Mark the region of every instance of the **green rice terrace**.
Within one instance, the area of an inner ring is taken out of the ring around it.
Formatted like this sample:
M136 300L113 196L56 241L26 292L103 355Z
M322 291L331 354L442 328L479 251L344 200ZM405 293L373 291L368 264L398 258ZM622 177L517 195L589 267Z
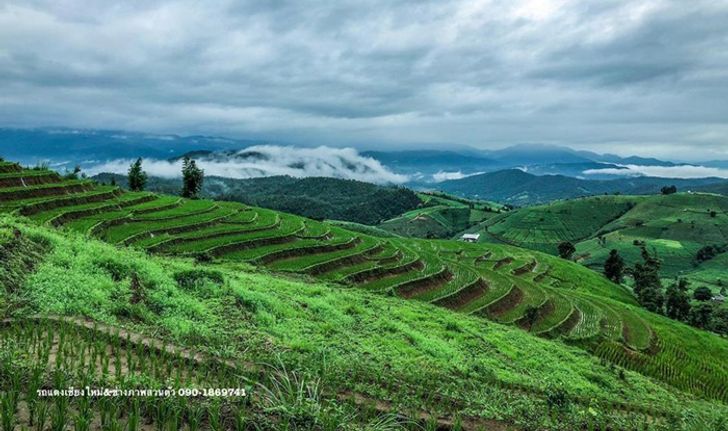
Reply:
M243 379L265 396L249 398L245 406L201 405L198 413L208 425L222 420L230 429L242 412L258 421L293 424L289 429L328 429L323 421L360 423L361 427L394 419L381 413L397 410L427 427L491 429L725 429L728 412L728 341L643 310L627 289L582 266L543 253L501 244L469 244L455 241L374 236L280 212L235 203L186 199L143 192L128 192L82 180L64 180L50 171L24 169L11 163L0 163L0 209L4 231L3 263L26 269L0 272L7 293L0 307L6 317L15 319L30 314L84 317L116 329L103 336L78 321L57 327L42 320L8 320L0 339L7 353L0 378L8 379L15 367L68 379L69 374L132 384L142 377L160 383L179 373L178 384L194 380L196 362L165 349L140 348L119 332L122 326L147 341L148 336L237 362L232 368L204 363L205 376L220 372L219 382ZM278 385L304 378L315 384L316 414L306 402L293 413L277 404L292 404ZM631 207L632 197L612 197L619 203L613 212L600 214L583 230L558 225L556 235L588 236L588 230L612 223ZM149 415L148 422L187 423L194 415L170 404L171 417L157 416L144 405L113 408ZM262 361L298 366L316 363L319 374L304 376L280 371L283 365L265 370L243 364ZM101 367L54 353L54 348L64 353L91 350L113 353ZM142 370L139 355L153 355L157 368ZM333 411L344 398L352 410ZM79 411L84 405L54 407ZM300 425L301 416L319 423ZM58 370L87 370L83 373L62 373Z
M723 246L728 245L728 196L704 193L677 193L669 195L635 196L600 196L560 201L551 204L524 208L496 216L467 231L480 232L482 241L504 243L555 254L558 244L563 241L569 241L575 244L577 261L596 270L600 270L610 251L615 248L630 266L641 260L640 246L645 245L648 250L663 261L661 276L669 280L677 276L685 276L692 281L710 286L716 293L720 290L719 281L722 276L715 271L717 264L711 261L701 262L696 261L697 252L706 245Z

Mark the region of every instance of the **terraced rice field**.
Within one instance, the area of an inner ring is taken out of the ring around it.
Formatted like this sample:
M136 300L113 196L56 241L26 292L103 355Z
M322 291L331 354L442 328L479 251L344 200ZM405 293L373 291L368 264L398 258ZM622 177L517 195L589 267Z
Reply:
M691 353L665 348L665 340L676 337L663 321L637 308L631 293L587 269L542 253L496 244L471 244L453 241L374 236L288 214L234 203L184 199L147 193L131 193L85 181L64 181L51 172L22 170L18 165L0 164L0 209L26 215L38 222L83 232L115 244L145 249L149 252L188 256L200 260L215 259L225 262L244 262L265 267L272 271L304 274L339 284L431 303L464 313L470 313L523 328L541 336L562 338L616 363L659 377L668 378L680 388L727 401L728 395L723 389L728 383L728 375L710 375L710 367L677 367L689 359L704 360L728 357L726 346L701 347L701 359ZM583 234L572 229L568 235L574 237Z

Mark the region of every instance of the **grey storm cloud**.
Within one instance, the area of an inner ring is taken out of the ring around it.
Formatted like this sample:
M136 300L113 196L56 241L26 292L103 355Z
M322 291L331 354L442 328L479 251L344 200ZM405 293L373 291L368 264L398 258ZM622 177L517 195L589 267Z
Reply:
M57 126L124 129L163 133L198 133L283 140L300 144L369 147L422 143L492 148L525 142L555 143L599 151L690 159L728 157L728 2L711 0L580 1L570 0L336 1L138 1L110 2L0 0L0 125L22 127Z

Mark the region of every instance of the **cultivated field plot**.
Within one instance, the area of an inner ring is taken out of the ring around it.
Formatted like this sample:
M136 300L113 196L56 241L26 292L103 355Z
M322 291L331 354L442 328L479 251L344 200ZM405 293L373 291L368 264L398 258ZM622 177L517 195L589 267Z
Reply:
M563 241L577 242L591 237L605 225L618 218L633 208L640 199L639 197L605 196L600 196L557 202L547 205L530 207L492 219L482 225L482 229L491 235L506 242L546 252L554 253L558 244Z
M716 379L728 386L726 375L715 375L710 367L684 369L660 365L680 362L680 354L703 361L699 353L659 348L667 339L675 339L670 326L638 309L630 292L590 270L547 254L496 244L472 244L453 241L374 236L284 213L232 203L195 200L145 193L127 193L110 186L99 186L86 181L64 181L47 171L26 171L16 165L0 165L15 178L42 178L43 183L18 187L16 181L0 187L0 208L33 218L38 222L80 231L114 244L140 248L151 252L190 257L200 262L245 262L279 272L295 273L365 290L421 301L515 325L545 337L562 337L610 360L639 354L640 362L630 362L632 368L659 377L667 376L682 389L728 402L727 392L693 383L695 379ZM516 228L526 218L497 217L500 221L490 228L506 232L505 226L513 226L511 238L536 244L550 244L565 239L584 238L592 229L598 229L634 206L633 197L609 197L584 199L566 215L558 203L528 214L523 217L540 217L549 228L536 232ZM718 347L708 356L719 362L728 356L728 347ZM578 225L577 220L591 220L586 227ZM670 248L672 243L663 241L663 247Z

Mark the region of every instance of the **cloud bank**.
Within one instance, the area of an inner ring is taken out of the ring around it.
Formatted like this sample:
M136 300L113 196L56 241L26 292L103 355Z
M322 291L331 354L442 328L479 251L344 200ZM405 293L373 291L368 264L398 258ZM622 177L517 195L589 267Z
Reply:
M439 171L432 175L433 181L436 182L441 182L449 180L456 180L465 178L471 176L481 174L484 172L478 172L466 174L461 171L454 171L450 172L446 171Z
M628 165L621 165L624 169L611 168L586 170L582 172L586 175L593 175L602 174L622 176L645 176L667 178L681 178L685 179L713 177L722 178L728 178L728 169L717 168L694 165L662 166Z
M354 148L333 148L322 146L315 148L307 148L267 145L258 145L235 152L213 153L208 156L196 158L198 165L205 170L206 175L234 178L252 178L279 175L286 175L294 177L330 177L355 180L383 184L399 184L408 181L407 176L394 173L373 158L361 156ZM182 160L172 161L146 159L143 163L144 170L150 175L168 178L181 177ZM126 174L132 160L113 160L89 168L87 172L92 175L104 172Z
M606 0L592 3L579 0L441 0L241 1L158 0L121 2L68 0L5 0L0 5L0 126L66 126L191 135L199 134L338 146L406 145L424 143L456 143L482 147L499 147L522 142L543 142L605 152L703 160L728 158L728 2L709 0Z

